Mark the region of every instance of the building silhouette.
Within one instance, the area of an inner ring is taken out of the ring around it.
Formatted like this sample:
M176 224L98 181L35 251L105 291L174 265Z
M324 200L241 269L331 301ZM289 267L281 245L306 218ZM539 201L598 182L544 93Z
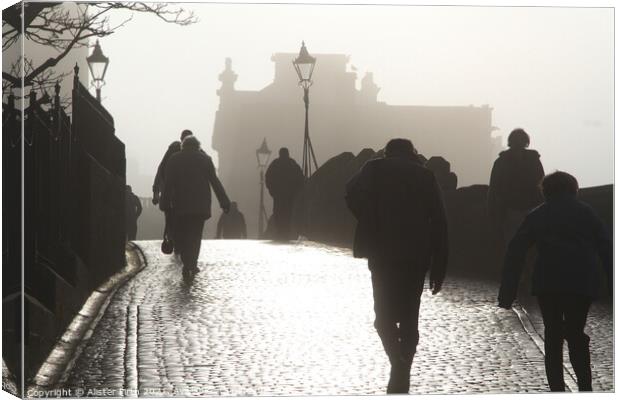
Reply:
M360 88L356 87L357 73L350 70L349 56L340 54L313 54L317 59L310 95L309 122L312 141L319 166L332 157L346 151L356 154L364 148L381 148L389 138L402 137L410 139L424 156L442 156L451 163L452 169L459 177L459 184L487 183L492 162L500 148L499 138L493 138L492 111L491 106L441 106L391 105L377 100L379 89L371 72L365 74L360 81ZM230 58L226 59L224 71L220 75L221 87L217 92L220 102L216 115L212 140L212 148L218 152L219 167L218 172L227 190L246 212L249 238L257 235L259 180L255 152L265 137L272 149L288 147L293 158L300 162L303 148L304 116L303 91L298 85L298 80L291 61L297 56L292 53L276 53L271 57L275 68L274 81L259 91L245 91L234 88L237 77Z

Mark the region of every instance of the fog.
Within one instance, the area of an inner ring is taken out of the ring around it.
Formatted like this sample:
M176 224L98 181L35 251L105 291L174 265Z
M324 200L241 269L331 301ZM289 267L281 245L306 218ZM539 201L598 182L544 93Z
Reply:
M493 109L494 135L501 135L503 147L510 129L521 126L531 134L531 147L539 151L546 171L565 170L575 175L583 187L612 183L613 177L613 9L556 8L278 5L184 4L197 14L199 23L186 27L168 25L151 16L135 15L129 24L101 41L103 51L111 60L102 92L104 104L114 117L118 136L125 142L128 163L127 180L138 194L148 197L154 173L167 146L186 128L193 130L217 163L217 154L209 147L219 98L216 93L226 57L231 57L237 77L236 90L260 90L275 78L271 54L285 52L296 53L304 39L310 53L350 54L350 63L357 71L358 83L368 70L380 88L378 100L393 105L481 106L488 103ZM300 147L304 123L299 120ZM333 155L321 154L320 162ZM303 107L299 88L299 109ZM115 18L128 16L118 12ZM365 145L357 142L352 148Z

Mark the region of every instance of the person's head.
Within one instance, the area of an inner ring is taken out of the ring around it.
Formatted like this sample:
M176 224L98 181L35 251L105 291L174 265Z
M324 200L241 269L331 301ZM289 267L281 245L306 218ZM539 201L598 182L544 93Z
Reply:
M426 162L425 166L429 169L436 173L448 175L450 172L451 166L449 162L442 157L438 156L433 156Z
M544 177L541 183L541 189L545 200L548 200L558 196L567 195L571 195L576 196L579 188L576 178L566 172L556 171Z
M189 135L183 139L181 146L182 150L188 149L189 150L199 150L200 148L200 143L198 139L194 136L193 135Z
M127 192L131 192L132 191L132 187L130 185L126 185L126 190Z
M513 148L520 149L524 149L529 147L530 142L530 138L528 134L521 128L516 128L509 134L508 139L508 147Z
M279 157L282 158L289 158L289 152L288 148L284 147L281 147L279 151Z
M187 129L186 129L182 131L181 136L181 141L183 141L186 137L191 136L193 135L192 131Z
M386 144L384 154L385 152L385 157L401 157L405 158L413 156L417 154L417 152L410 140L400 138L392 139Z
M233 201L230 204L230 209L233 210L237 210L237 202Z

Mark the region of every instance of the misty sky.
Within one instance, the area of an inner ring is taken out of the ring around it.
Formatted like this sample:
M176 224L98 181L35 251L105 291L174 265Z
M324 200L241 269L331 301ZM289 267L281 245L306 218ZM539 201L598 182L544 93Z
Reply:
M111 59L102 100L114 117L118 136L125 142L128 162L128 181L140 195L149 195L152 177L166 146L186 128L194 130L210 154L210 144L215 112L218 106L219 73L223 70L225 57L231 57L238 77L236 88L242 90L259 90L272 81L274 72L270 56L277 52L298 52L301 40L305 40L310 53L341 53L349 55L358 72L358 84L366 71L372 71L376 82L381 88L378 100L391 104L432 105L490 105L494 107L493 124L500 129L496 133L505 138L512 128L521 126L532 135L532 148L539 150L546 171L561 169L577 175L582 187L611 183L613 178L613 9L555 8L278 5L185 4L195 12L201 21L189 27L168 25L151 16L135 15L133 21L113 35L101 40L103 51Z

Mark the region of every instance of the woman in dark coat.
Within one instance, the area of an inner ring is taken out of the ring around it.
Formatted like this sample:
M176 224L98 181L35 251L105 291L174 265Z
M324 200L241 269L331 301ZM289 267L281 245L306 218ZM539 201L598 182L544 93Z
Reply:
M539 184L544 176L544 170L540 160L540 156L537 151L529 149L530 139L528 134L520 127L512 131L508 138L508 150L502 151L494 164L492 169L488 193L488 209L489 215L497 231L498 237L503 237L504 247L512 238L526 214L543 201L539 188Z

